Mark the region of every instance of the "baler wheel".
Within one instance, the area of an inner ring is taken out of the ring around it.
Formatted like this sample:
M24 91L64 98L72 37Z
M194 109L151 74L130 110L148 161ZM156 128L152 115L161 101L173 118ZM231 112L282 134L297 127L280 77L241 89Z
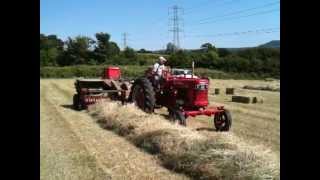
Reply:
M155 97L155 93L153 89L153 87L150 81L146 78L138 78L134 83L132 87L131 96L132 100L139 108L148 113L150 113L154 112L155 103L156 101Z
M82 106L80 100L79 94L75 94L73 97L73 108L76 110L81 110L82 108Z
M229 131L229 128L230 130L232 124L232 120L231 115L229 111L225 109L224 111L220 113L215 115L214 118L214 125L217 131Z

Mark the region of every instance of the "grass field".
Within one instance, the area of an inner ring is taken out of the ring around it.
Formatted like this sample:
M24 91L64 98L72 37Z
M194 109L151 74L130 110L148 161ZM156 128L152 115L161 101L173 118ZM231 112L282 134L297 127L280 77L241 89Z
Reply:
M158 164L156 158L150 155L145 153L124 139L111 132L103 130L98 126L86 112L78 112L71 109L70 105L72 101L73 89L73 80L40 80L40 87L41 95L40 99L41 111L40 117L41 121L40 144L40 159L41 163L40 167L41 175L41 179L45 180L68 179L80 180L93 179L125 179L129 178L134 179L188 179L185 176L171 172Z
M72 100L72 96L74 92L73 79L48 79L40 81L41 98L40 99L41 111L40 115L41 123L40 139L41 179L129 179L171 179L189 179L189 176L166 169L155 155L152 155L137 147L127 139L117 135L116 133L103 129L95 122L94 118L85 111L80 112L72 110L71 106ZM266 148L270 148L275 155L280 157L280 92L275 92L240 89L245 85L270 85L279 86L280 82L253 81L239 80L212 80L210 87L210 103L213 104L223 105L232 112L233 120L233 125L230 134L240 138L244 142L253 146L258 145ZM242 104L231 102L231 97L224 94L224 87L234 87L236 94L253 94L264 98L264 104ZM188 127L191 131L205 136L216 135L216 132L211 131L212 123L207 117L191 118L188 122ZM213 88L221 88L221 95L212 95ZM205 127L207 131L195 131L196 128ZM163 114L167 112L163 109L157 111L158 114Z

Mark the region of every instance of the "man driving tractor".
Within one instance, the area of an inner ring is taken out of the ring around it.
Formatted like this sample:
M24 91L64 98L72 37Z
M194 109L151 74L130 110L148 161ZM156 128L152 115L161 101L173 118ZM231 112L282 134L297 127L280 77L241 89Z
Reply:
M158 60L159 61L155 63L153 67L153 70L152 71L155 76L154 75L155 87L157 87L157 89L160 89L160 82L162 78L162 74L164 69L165 71L165 67L164 65L167 61L164 57L160 56Z

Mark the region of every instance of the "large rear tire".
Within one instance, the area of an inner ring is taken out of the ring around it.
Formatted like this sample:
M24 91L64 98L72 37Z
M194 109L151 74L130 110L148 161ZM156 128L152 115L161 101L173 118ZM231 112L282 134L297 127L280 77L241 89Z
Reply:
M217 131L229 131L231 127L232 123L232 119L231 115L229 111L225 109L224 111L220 113L215 115L214 118L214 125Z
M150 113L154 112L155 103L156 101L155 97L155 93L152 85L148 78L138 78L134 83L132 87L131 94L131 99L136 106L137 106L144 111L148 113Z
M79 94L75 94L73 97L73 108L76 110L82 110L82 106L80 100Z

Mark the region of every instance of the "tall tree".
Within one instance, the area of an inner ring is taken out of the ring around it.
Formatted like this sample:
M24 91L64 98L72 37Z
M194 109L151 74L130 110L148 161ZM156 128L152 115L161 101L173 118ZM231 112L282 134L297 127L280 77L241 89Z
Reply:
M213 51L217 51L215 47L216 46L214 46L210 43L206 43L202 44L200 48L205 52Z
M169 42L166 47L166 53L169 54L173 53L176 48L174 44L170 42Z
M111 41L109 44L108 55L109 53L110 57L113 57L120 54L120 49L118 45L117 44L117 43Z
M92 52L90 49L94 43L94 42L91 38L83 36L77 36L77 37L73 39L69 37L67 41L66 42L66 46L67 46L66 50L64 54L64 58L61 59L60 64L63 65L85 64L87 64L90 60L92 57Z
M188 53L182 50L178 50L178 51L170 55L168 62L168 65L174 67L180 67L184 68L189 67L191 66L191 62L192 62L191 58Z
M95 36L97 40L97 45L94 51L95 56L98 63L102 63L106 61L106 60L109 56L108 49L109 49L109 45L110 35L108 33L104 33L100 32L101 33L96 33Z
M136 59L137 55L135 51L133 51L135 50L129 47L126 47L123 52L124 57L130 59Z
M53 66L57 65L57 59L61 54L63 50L63 41L60 39L55 35L49 35L47 36L43 34L40 34L40 65L43 66Z
M95 36L97 40L97 47L96 45L94 52L96 60L97 58L98 63L102 63L106 61L111 58L120 53L120 49L116 43L114 42L110 42L110 35L107 33L99 32L101 33L96 33Z

